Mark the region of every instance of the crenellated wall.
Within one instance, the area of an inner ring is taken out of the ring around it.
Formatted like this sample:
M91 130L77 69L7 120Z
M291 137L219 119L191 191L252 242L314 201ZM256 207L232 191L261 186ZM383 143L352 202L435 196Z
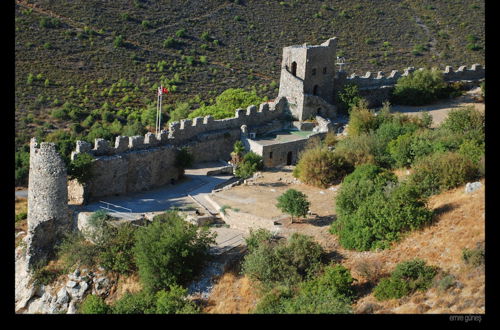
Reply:
M237 109L233 118L214 120L211 116L194 118L192 121L187 119L171 123L168 130L164 130L158 135L149 132L144 136L116 137L114 146L104 139L95 139L94 146L87 142L77 140L76 147L71 156L74 160L80 153L87 153L94 156L91 179L86 185L82 186L72 181L72 187L69 191L69 200L76 201L87 200L94 200L100 197L130 193L162 186L178 179L181 173L175 166L175 159L180 147L188 147L196 162L214 161L222 159L228 160L233 149L234 143L240 139L240 126L246 125L256 132L263 133L283 128L283 121L280 120L286 109L286 99L280 98L275 102L263 103L258 107L254 105L250 106L246 109Z
M410 73L416 70L414 67L408 67L402 73L394 69L389 75L381 71L377 73L368 72L363 76L359 76L353 73L352 75L346 78L346 83L353 83L359 86L360 89L378 88L382 86L386 86L395 85L398 79L403 76L406 76ZM485 78L485 68L479 64L474 64L468 69L467 66L461 66L455 70L450 66L448 66L442 71L444 80L447 81L476 80ZM422 70L423 68L418 69Z

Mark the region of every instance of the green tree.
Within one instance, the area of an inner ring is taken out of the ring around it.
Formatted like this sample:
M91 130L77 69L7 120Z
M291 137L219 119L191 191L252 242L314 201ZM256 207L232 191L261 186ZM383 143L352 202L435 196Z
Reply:
M187 289L183 288L180 286L175 285L170 287L168 291L162 290L156 293L156 314L194 314L199 312L198 307L192 302L186 299Z
M242 178L248 178L252 176L256 171L263 169L263 160L261 156L251 151L246 153L241 161L236 168L235 173L236 176Z
M443 74L437 70L424 69L415 71L406 76L399 78L395 86L392 98L395 104L421 105L428 104L436 100L441 97L443 97L447 86L443 79Z
M307 196L303 193L294 189L289 189L284 193L278 197L276 207L280 209L284 213L291 215L291 223L293 223L293 216L302 217L306 216L309 210L310 203L307 199Z
M133 249L141 281L147 290L156 291L167 288L171 285L186 283L193 277L203 264L208 252L209 244L214 243L214 238L206 227L198 231L198 227L185 221L177 212L169 211L154 218L151 224L143 228L139 228L136 234L136 242Z
M92 163L94 159L90 154L82 153L77 155L75 159L70 163L68 170L68 175L70 179L76 179L79 183L84 184L90 180L92 176L91 167L92 169Z
M84 300L80 306L79 311L80 314L108 314L111 312L111 308L106 304L102 298L96 295L92 294L89 294Z

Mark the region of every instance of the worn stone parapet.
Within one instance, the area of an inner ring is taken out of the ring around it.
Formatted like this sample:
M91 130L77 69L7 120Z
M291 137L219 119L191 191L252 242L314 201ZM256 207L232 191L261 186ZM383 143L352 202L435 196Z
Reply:
M360 76L353 74L345 80L345 83L353 83L357 85L362 89L376 88L377 87L395 85L398 79L402 76L406 76L415 71L415 67L408 67L401 73L396 70L391 71L391 73L387 75L383 72L378 72L376 75L371 72L366 72L365 76ZM479 64L473 64L469 69L465 66L460 66L456 71L450 66L446 66L444 70L442 71L444 80L447 81L474 80L484 79L485 75L485 68ZM419 68L418 70L423 70L423 68Z
M242 125L255 126L270 122L278 118L284 113L286 106L286 98L279 98L274 102L269 102L263 103L258 106L254 105L250 105L247 109L235 109L235 117L217 120L210 116L198 117L191 119L185 119L175 122L169 123L169 130L162 130L160 134L156 135L150 132L146 133L145 136L135 136L131 137L121 136L116 137L114 146L111 146L108 141L101 139L95 139L94 148L89 143L82 141L77 141L75 150L72 154L72 160L77 154L86 152L96 156L108 156L136 150L148 149L166 145L181 145L190 142L191 139L215 131L239 129Z

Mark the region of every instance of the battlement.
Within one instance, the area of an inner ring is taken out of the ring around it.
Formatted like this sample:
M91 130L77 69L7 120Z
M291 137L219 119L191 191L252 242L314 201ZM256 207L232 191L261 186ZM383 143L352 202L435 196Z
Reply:
M364 76L359 76L354 73L346 79L346 83L352 83L358 85L360 89L366 89L377 88L383 86L395 85L397 81L400 77L408 75L416 70L414 67L407 67L402 73L396 70L391 71L391 73L387 74L381 71L377 72L376 74L371 72L366 72ZM465 66L460 66L457 70L453 70L452 66L448 66L442 71L444 80L447 81L476 80L485 78L485 68L479 64L473 64L470 69ZM423 68L419 68L418 70L423 70Z
M202 134L218 131L225 131L235 129L239 130L241 125L254 126L266 123L278 118L283 114L286 103L286 98L281 98L274 102L268 102L260 104L259 107L252 105L248 106L247 109L235 109L235 117L217 120L210 116L198 117L191 119L184 119L177 122L169 123L169 130L163 130L157 135L150 132L146 133L145 136L120 136L116 137L114 146L110 145L109 141L100 138L95 139L94 146L87 142L83 141L77 141L75 150L72 154L72 160L80 153L88 153L94 156L108 156L136 150L150 149L166 145L182 145Z

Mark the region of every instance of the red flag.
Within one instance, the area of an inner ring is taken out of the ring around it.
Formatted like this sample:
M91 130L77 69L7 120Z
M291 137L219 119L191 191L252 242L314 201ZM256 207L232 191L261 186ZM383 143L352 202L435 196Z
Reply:
M168 91L164 86L162 89L162 94L167 94L168 92Z

